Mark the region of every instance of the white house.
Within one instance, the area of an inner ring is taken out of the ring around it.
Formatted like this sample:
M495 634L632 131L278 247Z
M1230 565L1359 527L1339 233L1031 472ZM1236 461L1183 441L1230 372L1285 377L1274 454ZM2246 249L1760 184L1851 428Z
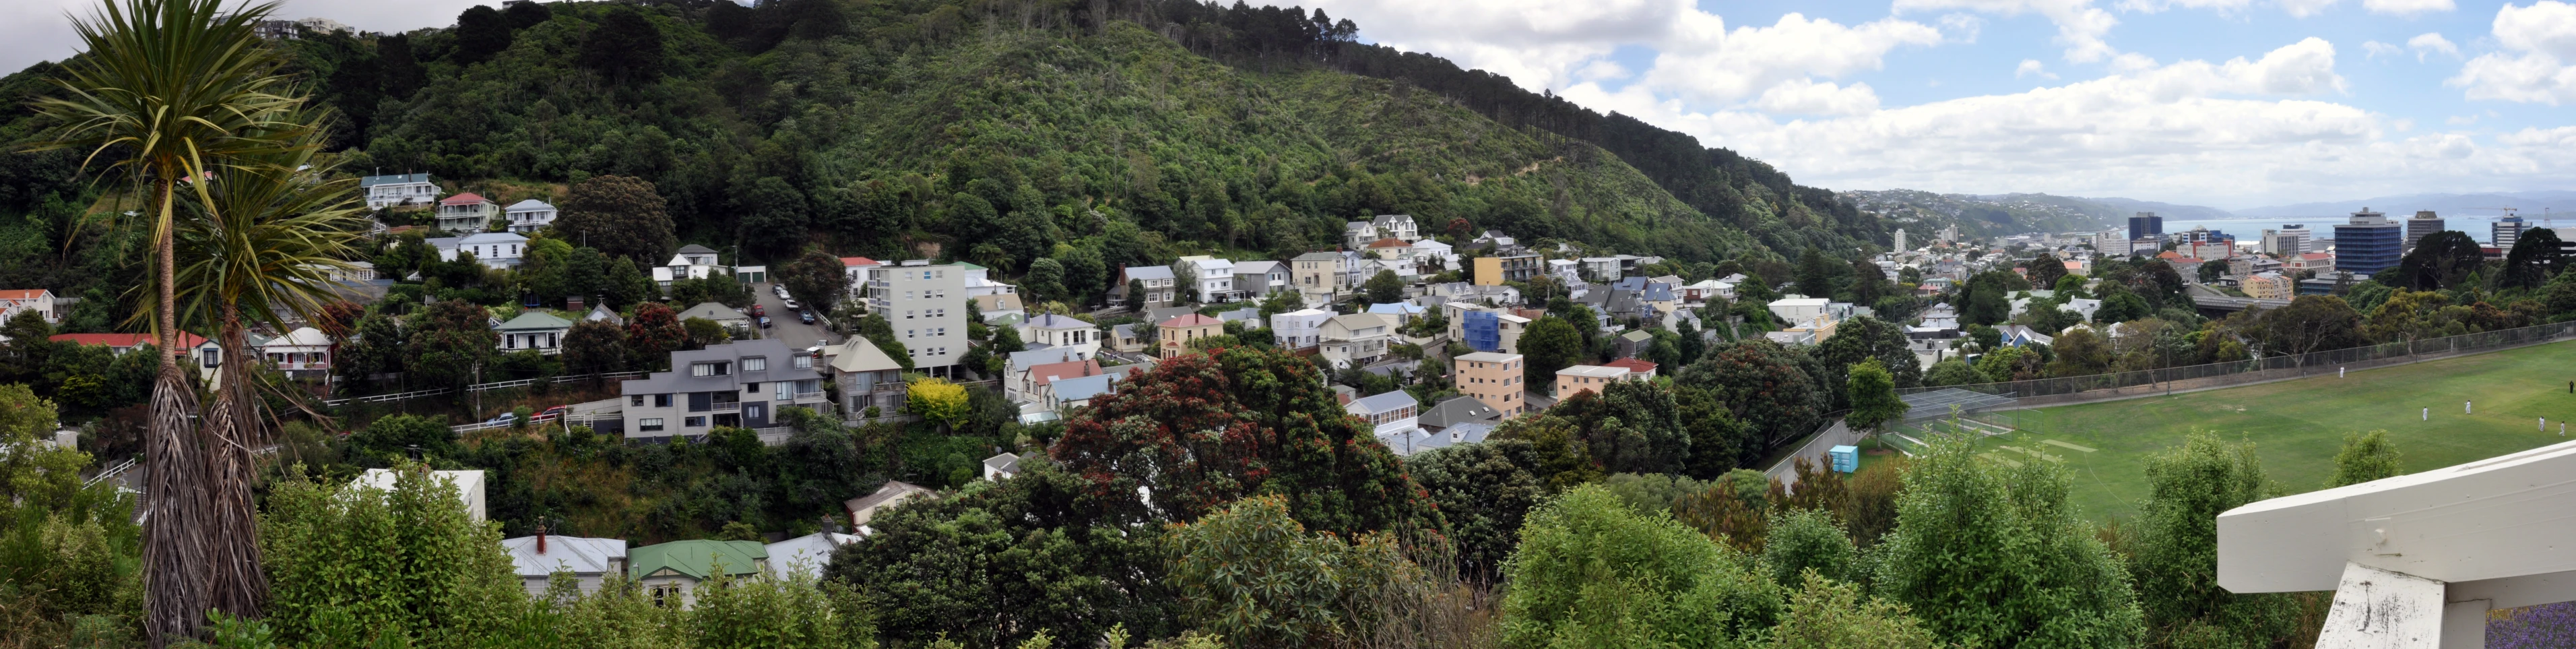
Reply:
M855 300L864 298L866 290L876 271L890 265L864 257L841 257L848 283L849 299Z
M1321 355L1336 368L1342 368L1365 365L1385 357L1389 351L1395 328L1392 317L1373 314L1347 314L1333 317L1325 321L1319 331Z
M47 289L24 289L0 290L0 322L5 322L23 312L33 312L42 320L50 324L59 324L62 316L55 296Z
M1768 309L1776 316L1782 320L1793 323L1809 321L1816 317L1826 315L1831 301L1827 298L1814 298L1798 297L1796 298L1784 298L1767 303Z
M505 539L500 542L506 554L510 555L516 573L531 596L542 596L547 592L551 576L558 572L569 573L576 581L580 593L587 595L597 591L607 575L625 573L628 543L622 539L561 536L544 534L542 527L537 535Z
M557 218L558 209L547 203L534 199L528 199L508 206L504 211L508 227L511 232L523 233L534 232L549 225Z
M1030 319L1020 327L1018 333L1025 344L1078 350L1086 357L1097 352L1100 346L1100 333L1095 324L1063 315L1043 314Z
M457 251L473 254L479 262L490 268L499 269L515 268L523 264L527 237L517 233L505 232L501 233L478 233L462 237L457 243Z
M1277 261L1247 261L1235 263L1233 267L1234 283L1233 289L1241 299L1261 299L1274 293L1293 289L1287 265Z
M302 327L267 342L261 349L271 365L282 371L326 370L330 368L329 359L332 342L324 333L314 327Z
M475 193L462 193L439 200L435 218L438 229L451 232L479 232L486 229L499 212L494 202Z
M1396 214L1394 215L1378 215L1370 222L1382 236L1401 239L1409 243L1421 239L1416 221L1411 215Z
M541 310L531 309L514 318L495 327L501 338L499 349L506 351L535 350L542 354L555 354L560 352L562 339L572 325L569 321Z
M987 481L997 481L1011 478L1017 475L1022 456L1014 453L1004 452L988 458L983 461L983 471L982 478Z
M1452 245L1428 238L1412 241L1412 254L1417 263L1430 264L1435 260L1438 267L1447 270L1459 270L1458 257Z
M379 209L395 206L432 203L437 200L439 191L428 173L367 176L361 178L361 188L371 209Z
M859 541L861 537L850 534L825 531L767 544L768 565L774 577L782 580L801 575L819 580L825 567L830 563L833 554L837 547Z
M1308 308L1295 311L1273 314L1270 319L1270 327L1278 347L1292 350L1316 346L1321 342L1320 334L1323 324L1334 316L1333 312L1318 308Z
M966 262L956 262L955 267L962 269L963 293L970 298L989 295L1016 294L1016 286L991 280L987 268L979 265Z
M1203 256L1181 257L1178 262L1192 265L1197 284L1195 288L1199 302L1208 303L1230 301L1242 297L1236 290L1234 279L1234 262L1226 259Z
M1402 390L1395 390L1385 393L1354 399L1345 406L1346 412L1370 421L1376 436L1381 437L1407 433L1419 427L1419 402L1410 394Z
M666 264L653 269L653 278L657 283L667 288L672 282L683 279L701 279L711 276L719 267L719 257L715 251L700 245L693 244L682 247Z

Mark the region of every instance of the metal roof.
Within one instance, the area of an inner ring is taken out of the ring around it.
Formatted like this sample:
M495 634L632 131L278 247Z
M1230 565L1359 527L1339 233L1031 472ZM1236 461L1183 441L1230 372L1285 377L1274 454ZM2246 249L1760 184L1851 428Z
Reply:
M604 574L613 560L622 560L628 557L628 541L619 539L547 535L545 539L545 550L540 554L536 535L501 540L502 549L511 557L517 575L524 578L545 577L557 571L568 571L577 574Z
M685 540L635 548L629 552L630 576L641 578L665 569L700 580L712 578L720 568L724 574L737 575L759 572L768 554L765 545L754 541Z

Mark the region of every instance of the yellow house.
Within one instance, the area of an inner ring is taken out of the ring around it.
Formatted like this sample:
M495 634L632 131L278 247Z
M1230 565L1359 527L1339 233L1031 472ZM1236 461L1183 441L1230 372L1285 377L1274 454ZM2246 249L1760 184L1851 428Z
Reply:
M1480 352L1458 356L1454 360L1455 385L1461 394L1472 397L1497 411L1499 417L1507 419L1525 412L1529 406L1523 398L1526 387L1523 379L1525 361L1522 355L1490 352Z
M1504 275L1501 259L1497 257L1478 257L1473 260L1473 285L1502 285L1504 281Z
M1223 335L1223 322L1215 318L1198 314L1187 314L1158 323L1158 358L1176 357L1193 351L1186 345L1193 340Z

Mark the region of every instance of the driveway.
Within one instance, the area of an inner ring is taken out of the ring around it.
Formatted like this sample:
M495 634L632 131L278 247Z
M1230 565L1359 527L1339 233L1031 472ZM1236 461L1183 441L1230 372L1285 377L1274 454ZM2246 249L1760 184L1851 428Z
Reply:
M774 292L773 283L754 283L751 287L758 304L762 305L772 321L772 327L761 331L762 337L782 340L792 349L803 349L824 340L828 344L836 344L843 339L821 326L820 313L816 325L805 325L798 320L795 311L787 308Z

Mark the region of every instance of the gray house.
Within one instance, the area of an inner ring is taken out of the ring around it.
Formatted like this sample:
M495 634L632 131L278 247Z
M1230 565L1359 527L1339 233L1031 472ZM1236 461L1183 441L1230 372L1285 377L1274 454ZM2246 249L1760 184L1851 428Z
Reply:
M671 371L650 373L647 378L623 381L622 393L627 399L622 415L626 438L665 441L674 436L703 437L717 427L771 428L778 408L794 405L829 412L820 360L806 351L791 349L776 339L740 341L699 350L672 352Z

